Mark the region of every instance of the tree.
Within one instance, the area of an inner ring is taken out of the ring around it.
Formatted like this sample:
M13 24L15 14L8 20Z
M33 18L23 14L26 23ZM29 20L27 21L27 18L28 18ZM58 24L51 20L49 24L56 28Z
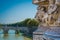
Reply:
M27 22L32 19L28 18L26 19L25 20L18 23L19 26L27 26Z
M39 24L39 23L36 19L32 19L27 22L27 26L31 27L32 26L38 26Z
M27 26L29 29L29 33L32 34L35 29L36 31L37 26L38 28L39 23L36 19L32 19L27 22Z
M11 24L8 24L8 26L17 26L17 25L21 27L23 26L28 27L26 26L30 27L34 26L38 26L39 22L35 19L28 18L24 20L23 21Z
M0 29L3 25L4 24L0 24Z

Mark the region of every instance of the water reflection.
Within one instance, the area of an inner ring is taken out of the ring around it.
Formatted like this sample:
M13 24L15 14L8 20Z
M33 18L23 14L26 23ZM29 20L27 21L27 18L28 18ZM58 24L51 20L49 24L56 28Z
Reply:
M0 30L0 40L24 40L24 36L22 36L22 33L16 34L15 35L15 30L10 30L9 29L8 34L3 34L3 30Z
M19 34L15 34L15 37L19 37L21 35Z
M5 39L3 40L8 40L8 34L4 34L2 38L4 39L1 40Z

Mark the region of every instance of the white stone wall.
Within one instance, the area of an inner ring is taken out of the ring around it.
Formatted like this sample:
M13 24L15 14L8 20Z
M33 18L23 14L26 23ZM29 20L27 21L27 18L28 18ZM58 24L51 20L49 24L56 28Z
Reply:
M33 40L43 40L43 35L33 35Z

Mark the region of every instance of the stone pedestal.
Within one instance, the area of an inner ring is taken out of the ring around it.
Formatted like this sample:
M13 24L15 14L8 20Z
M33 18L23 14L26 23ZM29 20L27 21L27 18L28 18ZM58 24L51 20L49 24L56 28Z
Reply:
M35 32L33 32L33 40L55 40L55 38L60 38L60 28L59 27L60 27L60 1L59 0L33 0L33 2L34 4L37 4L38 7L38 9L37 9L37 13L35 17L40 22L40 28L39 28ZM46 27L43 26L47 26L47 27L53 27L53 29L52 28L47 29ZM44 36L44 34L46 35ZM41 26L41 25L43 25ZM47 3L47 4L46 4ZM47 6L46 6L47 5ZM59 27L58 26L59 26ZM56 28L55 27L56 27ZM55 29L54 28L55 28ZM47 31L47 32L46 31ZM58 39L57 40L58 40ZM60 39L59 40L60 40Z
M38 34L34 34L33 36L33 40L43 40L43 36L42 38L43 35Z
M40 28L39 26L37 30L33 32L33 40L44 40L43 36L45 35L43 35L46 30L50 28L41 26Z
M44 37L45 39L48 40L60 40L60 27L51 27L51 28L46 31L45 30Z

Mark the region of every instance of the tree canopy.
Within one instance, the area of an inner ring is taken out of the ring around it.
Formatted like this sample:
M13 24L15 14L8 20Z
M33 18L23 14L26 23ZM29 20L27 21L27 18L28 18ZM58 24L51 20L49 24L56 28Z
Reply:
M21 27L24 26L38 26L39 24L39 22L35 19L28 18L24 20L23 21L12 24L9 24L9 26L17 26L17 25Z

